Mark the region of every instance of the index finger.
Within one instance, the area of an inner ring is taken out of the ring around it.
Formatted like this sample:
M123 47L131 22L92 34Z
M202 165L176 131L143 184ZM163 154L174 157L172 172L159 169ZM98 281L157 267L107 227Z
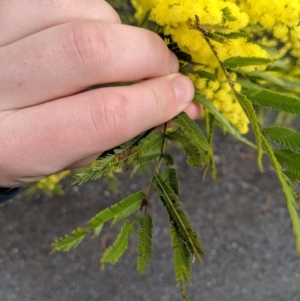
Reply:
M97 21L79 21L65 24L48 29L9 45L0 49L0 93L1 97L0 110L14 109L34 105L77 93L92 85L131 81L162 76L178 71L178 61L175 55L171 53L160 37L151 31L130 26Z
M0 0L0 29L6 29L1 31L0 40L0 46L9 44L32 34L57 25L78 20L96 20L113 23L121 23L120 18L115 10L105 0L91 0L87 1L83 0L40 0L36 1L28 0Z

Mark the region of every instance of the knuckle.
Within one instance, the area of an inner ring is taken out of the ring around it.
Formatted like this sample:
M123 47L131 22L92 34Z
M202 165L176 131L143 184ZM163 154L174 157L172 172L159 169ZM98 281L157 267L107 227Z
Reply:
M122 131L127 117L126 102L127 104L128 100L126 96L118 93L114 93L106 96L102 95L101 100L97 99L90 107L90 119L92 123L92 126L94 129L101 142L106 142L112 144L122 135Z
M106 2L103 3L107 4L108 8L106 14L106 16L105 16L109 21L114 23L121 24L122 22L120 17L116 10L109 4Z
M111 45L109 36L101 25L95 21L79 21L73 23L70 27L70 31L67 39L63 43L64 52L66 56L67 60L79 67L86 69L94 69L99 67L99 65L108 64L110 61L110 53Z
M165 85L162 90L161 88L163 88L158 85L153 85L151 91L151 97L153 98L155 106L155 111L157 112L161 112L165 109L164 106L168 97L170 97L168 91L168 83L165 83Z

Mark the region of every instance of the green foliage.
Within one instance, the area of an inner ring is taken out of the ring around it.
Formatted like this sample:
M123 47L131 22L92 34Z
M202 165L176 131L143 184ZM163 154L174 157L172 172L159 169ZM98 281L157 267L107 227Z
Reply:
M179 196L180 193L179 182L176 169L172 168L167 168L162 172L161 176L163 181L169 185L177 196Z
M186 135L197 147L200 153L204 153L208 151L209 150L209 146L205 137L198 125L191 119L188 116L185 112L183 112L178 115L172 119L172 122L177 125L183 130Z
M167 133L166 137L168 140L178 142L182 147L186 156L188 157L187 162L190 166L195 167L200 167L204 165L205 159L203 152L200 152L198 148L188 137L183 134L179 132L171 132Z
M274 151L274 153L277 159L281 166L284 173L293 178L298 182L300 182L300 153L289 149L278 149Z
M66 235L62 238L56 241L52 245L54 251L68 251L77 247L81 243L88 233L94 233L93 238L98 237L103 227L104 223L112 219L113 219L112 226L116 225L116 224L125 219L140 209L142 202L145 197L145 193L141 191L136 193L129 196L122 200L118 203L102 211L88 221L88 227L84 229L85 228L78 228L72 231L71 235Z
M156 189L160 192L160 196L163 206L168 210L170 220L172 224L175 228L182 240L188 248L190 253L194 256L202 263L201 255L206 255L202 249L201 244L199 240L198 235L193 229L189 220L185 212L181 208L181 204L177 200L177 196L173 189L164 181L161 175L157 174L155 176Z
M101 158L95 166L88 168L82 172L78 173L75 178L74 184L81 184L90 180L94 180L100 178L117 170L120 170L124 165L137 164L142 164L147 162L150 160L148 156L150 155L156 157L156 155L153 155L153 151L157 151L160 146L164 135L160 132L152 132L141 140L139 136L126 143L115 149L114 148L113 154L109 154L103 158Z
M215 74L202 70L199 70L195 72L200 78L205 78L209 80L213 80L213 81L217 79Z
M88 232L86 229L80 228L76 228L78 229L73 230L71 234L72 235L66 235L65 237L58 240L52 244L53 247L55 251L66 252L78 247L78 246L83 240Z
M300 133L292 129L278 126L271 126L273 127L269 127L262 129L262 133L275 142L282 144L282 145L296 149L300 149Z
M271 60L269 59L258 57L244 57L239 56L235 57L231 57L225 60L224 62L224 66L227 68L233 69L238 68L249 66L258 65L265 65L271 62Z
M280 93L264 89L260 90L256 89L249 89L242 93L254 104L265 107L268 107L276 110L293 114L300 116L300 99L295 97Z
M271 146L265 137L262 134L262 141L265 147L265 149L272 163L277 175L286 198L288 210L290 215L296 240L296 247L298 252L300 253L300 219L298 213L298 205L296 201L297 195L295 191L294 187L291 181L287 177L284 173L280 164L277 159Z
M262 157L263 153L262 146L262 142L260 129L257 118L256 113L251 103L245 95L236 92L236 96L239 101L244 109L250 121L256 138L257 154L257 162L260 169L261 170L263 169L262 162Z
M226 8L222 9L224 21L236 21L236 19L232 14L229 8L228 7L224 7Z
M170 230L171 239L174 253L174 261L175 277L177 282L180 286L186 281L191 282L191 254L189 250L184 242L181 238L176 229L174 225L171 225Z
M171 166L175 164L175 160L174 159L170 154L164 153L162 156L168 166L171 165Z
M253 147L253 144L246 139L239 133L237 129L230 124L219 111L215 108L211 102L204 97L198 92L197 91L194 98L194 102L199 104L203 106L207 112L209 112L215 119L218 123L219 126L225 131L231 135L236 139L252 147Z
M96 231L98 227L102 227L104 223L114 218L112 225L116 224L138 210L140 206L142 201L146 196L144 192L140 191L127 197L118 203L114 205L109 208L107 208L99 213L88 222L88 227L89 231Z
M138 240L137 253L138 253L137 266L138 271L142 274L146 274L146 270L151 260L152 252L151 248L152 246L152 231L153 225L152 218L149 214L145 214L142 218L139 219L140 228L138 236Z
M125 222L118 236L114 242L113 245L108 248L107 248L100 261L102 269L104 268L105 264L105 263L109 263L114 264L117 262L127 249L128 248L129 240L129 234L134 232L134 230L133 225L126 221Z
M222 33L223 37L225 37L227 39L235 39L242 38L251 39L253 36L253 34L245 32L233 32L226 34Z

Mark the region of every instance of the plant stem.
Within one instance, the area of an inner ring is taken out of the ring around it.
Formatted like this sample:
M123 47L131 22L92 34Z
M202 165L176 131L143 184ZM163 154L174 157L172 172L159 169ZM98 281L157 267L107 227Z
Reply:
M148 196L153 185L155 178L155 176L158 172L161 165L161 160L164 153L164 152L166 137L167 122L168 123L167 121L164 125L163 136L163 138L162 142L160 155L154 171L154 173L148 186L146 192L145 191L146 196Z

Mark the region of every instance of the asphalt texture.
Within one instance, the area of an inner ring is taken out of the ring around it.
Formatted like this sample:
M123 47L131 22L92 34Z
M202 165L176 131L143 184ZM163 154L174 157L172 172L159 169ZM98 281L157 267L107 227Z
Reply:
M100 237L94 240L88 239L81 244L79 248L69 253L56 253L50 256L51 242L79 226L84 226L86 221L98 212L129 194L147 186L150 176L137 175L130 180L128 172L120 175L121 187L121 195L115 195L108 190L104 181L93 181L80 186L71 186L69 180L64 181L65 195L48 198L39 193L29 199L19 196L0 208L0 301L83 301L88 300L133 301L140 300L171 301L183 300L174 278L172 259L172 251L169 235L168 219L155 194L149 199L153 205L154 230L153 247L153 259L146 276L140 275L136 270L136 239L132 237L130 246L120 262L113 266L107 264L105 272L99 269L99 259L105 247L111 244L117 232L107 226ZM264 163L265 171L262 175L256 165L255 151L234 141L218 132L215 146L218 171L218 179L215 183L208 177L202 182L202 171L188 167L180 151L174 151L181 181L181 201L185 210L189 215L193 225L200 235L203 246L207 253L202 265L195 262L193 266L193 283L186 288L190 299L196 301L228 300L255 301L300 301L300 256L296 254L294 238L284 198L275 175L267 159Z

